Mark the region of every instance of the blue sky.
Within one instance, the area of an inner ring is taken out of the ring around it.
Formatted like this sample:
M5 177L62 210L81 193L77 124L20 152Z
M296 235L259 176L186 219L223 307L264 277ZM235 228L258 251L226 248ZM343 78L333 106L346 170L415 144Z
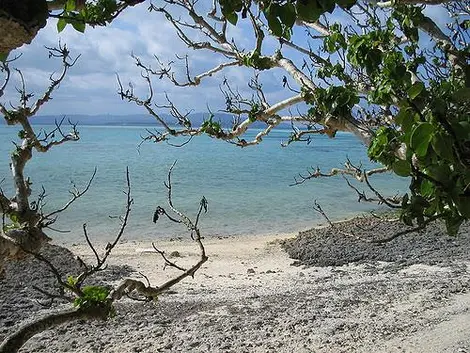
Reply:
M51 72L58 71L60 67L59 62L49 59L47 50L43 46L56 46L59 40L68 46L73 55L82 55L49 103L41 109L40 114L135 114L146 113L143 109L120 99L117 93L116 73L126 85L129 81L144 98L146 91L146 86L140 75L141 71L135 65L131 52L140 57L144 63L155 63L152 55L157 55L164 63L175 59L175 54L181 56L189 54L192 74L196 75L222 62L224 58L204 50L192 51L176 36L174 28L158 13L148 13L146 2L127 10L108 27L87 28L84 34L77 32L69 25L60 35L56 27L56 20L51 19L30 45L26 45L15 51L23 56L12 65L21 69L26 80L28 90L38 96L46 89ZM200 86L193 88L178 88L167 80L154 80L155 103L160 104L165 102L164 94L167 94L181 110L206 111L209 106L214 112L224 107L224 98L218 87L225 76L230 83L242 92L249 94L247 84L254 73L252 69L232 67L204 81ZM269 103L273 104L293 94L282 88L283 71L276 69L263 72L262 79ZM253 36L245 20L236 27L230 26L228 37L234 39L241 48L252 50ZM12 81L9 91L1 98L3 102L18 102ZM434 18L443 18L441 7L431 7L426 11ZM300 39L300 43L306 46L304 29L298 28L295 36ZM277 45L274 41L268 41L265 47L270 51ZM177 64L180 75L184 66Z
M21 58L11 65L21 69L25 77L28 90L38 95L48 86L50 73L60 69L60 62L48 59L48 52L43 46L56 46L59 40L67 45L73 55L82 55L54 95L52 100L41 109L40 114L122 114L145 113L142 108L123 101L118 97L117 73L124 84L131 82L138 92L145 96L146 86L140 76L141 70L135 66L131 53L141 57L144 63L155 63L152 55L157 55L164 63L175 59L175 54L182 56L188 53L194 76L221 62L223 58L206 51L192 51L177 37L173 28L161 15L147 10L148 2L127 10L108 27L87 28L84 34L77 32L69 25L61 34L57 32L55 19L50 20L45 28L41 30L31 44L23 46L10 55L22 53ZM237 68L226 69L223 74L215 75L196 88L178 88L166 80L154 80L155 102L160 104L165 102L164 94L167 93L182 110L207 111L208 106L215 111L224 107L224 99L218 87L225 75L230 83L245 91L253 70ZM273 102L287 94L281 87L282 72L278 71L265 74L266 89L273 95ZM242 28L231 27L229 34L239 42L251 49ZM17 82L10 85L8 92L1 98L3 102L18 102L14 89ZM180 70L184 68L178 64Z

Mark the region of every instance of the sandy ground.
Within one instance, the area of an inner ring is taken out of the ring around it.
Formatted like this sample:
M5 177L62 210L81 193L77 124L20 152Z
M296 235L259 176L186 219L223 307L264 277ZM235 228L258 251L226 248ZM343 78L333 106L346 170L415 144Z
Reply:
M117 316L105 322L82 322L65 325L38 335L29 341L21 352L457 352L470 352L470 279L469 262L462 256L457 256L455 261L432 264L418 260L397 267L391 262L373 260L337 266L293 266L294 262L282 248L284 237L270 236L250 238L205 239L205 245L209 260L193 279L188 279L174 287L174 291L162 296L157 303L146 303L124 300L117 304ZM154 286L177 274L172 268L162 269L162 259L151 250L151 243L129 241L118 245L110 260L111 279L117 284L122 276L142 278L138 272L144 273ZM44 314L47 310L31 304L32 300L12 303L0 296L0 322L3 326L0 336L10 333L21 321L31 319L31 311L37 311L35 315ZM194 244L184 241L167 241L156 244L168 254L179 255L171 257L180 265L186 266L198 260L198 250ZM71 251L90 263L94 259L88 248L82 245L69 247ZM0 283L5 290L13 279L9 278ZM8 315L11 310L17 310L14 320ZM30 312L21 316L22 307ZM25 296L32 293L24 291L17 294ZM124 264L130 267L115 267Z

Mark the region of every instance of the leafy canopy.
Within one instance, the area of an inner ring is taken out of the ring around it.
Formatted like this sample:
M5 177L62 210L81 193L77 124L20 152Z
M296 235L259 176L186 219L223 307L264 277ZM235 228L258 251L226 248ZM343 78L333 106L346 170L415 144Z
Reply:
M410 190L402 199L401 219L407 224L424 224L428 219L444 218L449 234L456 234L462 222L470 218L470 71L469 66L470 50L469 41L470 15L468 2L447 6L451 14L447 28L441 29L423 12L426 6L379 2L384 11L380 14L366 2L351 0L303 0L291 1L266 0L257 2L258 10L262 12L271 35L291 41L294 26L304 23L318 23L322 16L340 8L346 11L354 6L360 9L365 18L362 22L353 16L350 24L333 23L326 28L327 34L323 36L322 51L328 55L316 67L316 77L311 78L326 83L313 89L304 86L305 100L311 107L307 113L312 122L322 124L330 117L345 119L352 122L357 121L359 111L376 124L369 125L373 136L367 150L371 160L380 162L399 176L410 178ZM251 2L219 0L222 13L233 26L250 13ZM264 58L259 51L255 51L257 63ZM251 62L245 60L244 65L261 69Z

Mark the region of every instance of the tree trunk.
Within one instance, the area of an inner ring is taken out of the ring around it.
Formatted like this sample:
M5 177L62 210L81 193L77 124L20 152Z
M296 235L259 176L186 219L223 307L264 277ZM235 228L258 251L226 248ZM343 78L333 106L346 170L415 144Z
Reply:
M0 346L0 353L16 353L30 338L39 333L55 327L61 324L74 321L80 319L106 319L109 315L111 308L112 307L104 305L102 306L95 306L74 310L69 310L51 314L27 324L21 326L17 331L5 338L5 339Z

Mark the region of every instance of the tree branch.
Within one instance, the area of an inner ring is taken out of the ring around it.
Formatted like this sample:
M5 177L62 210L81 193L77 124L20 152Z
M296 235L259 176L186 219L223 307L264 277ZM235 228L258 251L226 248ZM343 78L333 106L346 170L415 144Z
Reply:
M323 177L331 177L339 175L348 175L354 177L357 181L362 182L366 181L368 176L384 173L388 171L387 167L382 167L369 170L362 170L356 167L347 159L344 169L337 168L333 168L327 173L323 173L318 166L317 168L311 170L307 170L307 175L300 174L294 178L294 183L289 186L292 186L302 184L308 180Z
M126 279L116 288L110 293L109 298L113 301L118 300L125 295L129 295L134 291L147 298L156 299L162 293L169 289L189 276L193 277L196 272L208 259L202 242L202 238L198 224L200 216L203 211L207 213L207 200L203 197L194 223L186 215L174 207L172 199L172 189L171 176L176 160L170 167L165 185L168 191L167 200L169 207L178 217L177 219L169 217L173 222L185 224L187 228L191 233L191 237L198 245L200 252L199 260L188 269L185 269L168 260L162 251L157 249L155 245L152 244L155 250L163 257L165 264L181 270L182 273L159 286L152 286L141 281L132 279ZM154 217L154 222L158 221L158 216L167 212L159 206Z
M64 323L82 319L105 319L109 316L110 308L103 306L102 308L92 307L87 307L76 310L71 310L50 314L42 318L22 326L14 333L6 337L0 345L0 353L16 353L30 338L39 333L57 326Z
M96 166L93 172L84 189L81 192L75 185L71 191L69 191L72 196L72 197L65 205L58 209L53 211L48 214L42 216L40 222L46 221L50 224L53 224L48 222L52 221L52 217L67 210L74 202L85 194L89 189L95 177L97 172Z

